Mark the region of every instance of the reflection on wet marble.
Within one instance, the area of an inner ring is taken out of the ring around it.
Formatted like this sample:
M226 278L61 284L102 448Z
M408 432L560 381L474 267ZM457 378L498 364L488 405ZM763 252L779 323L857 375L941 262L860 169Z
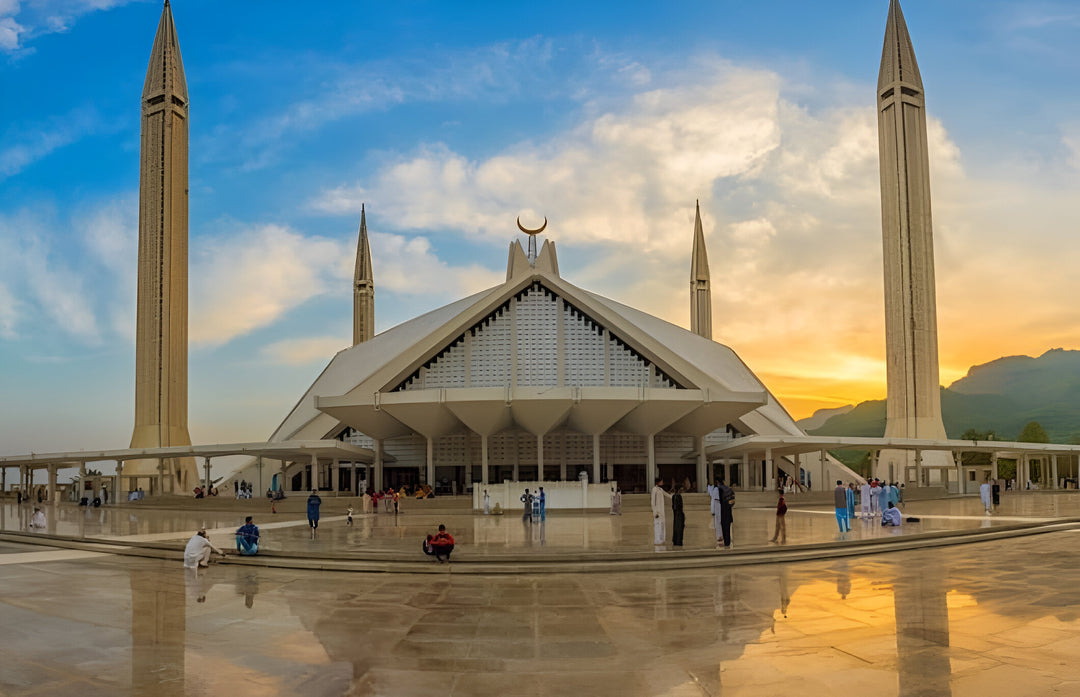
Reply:
M473 515L467 508L426 514L420 506L406 502L403 513L356 515L353 527L345 526L344 515L348 500L325 497L318 538L312 541L302 512L269 514L267 501L255 500L233 512L200 510L198 501L185 501L181 510L142 508L133 503L87 510L69 505L48 508L50 534L181 543L201 525L211 528L211 539L220 546L234 547L232 532L242 524L244 514L252 514L263 533L262 546L264 550L295 553L322 552L380 552L418 554L420 539L444 522L458 542L457 557L524 553L538 555L588 551L652 551L652 516L648 509L626 507L624 515L551 511L543 525L523 522L519 511L500 516ZM1014 494L1009 491L993 515L986 516L977 497L909 502L903 514L920 518L918 523L907 523L900 529L880 527L879 520L856 520L851 533L839 534L831 508L790 508L787 518L787 545L895 536L923 532L1021 524L1063 517L1080 517L1080 492ZM771 508L736 507L733 539L738 548L770 546L776 516ZM713 549L716 543L711 516L705 507L688 510L684 549ZM0 529L23 530L29 519L25 503L20 511L11 501L0 505Z
M175 562L105 556L85 560L14 564L0 568L0 695L229 695L351 695L588 695L592 696L856 694L909 697L1080 694L1080 588L1077 583L1079 533L1057 533L1013 540L830 561L679 572L501 577L392 575L297 571L216 565L201 573L186 572Z

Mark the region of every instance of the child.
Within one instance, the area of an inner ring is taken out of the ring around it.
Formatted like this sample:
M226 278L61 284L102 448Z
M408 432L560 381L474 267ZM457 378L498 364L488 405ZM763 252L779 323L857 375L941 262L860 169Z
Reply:
M786 523L785 519L787 508L782 491L779 495L776 512L776 526L772 542L777 542L779 537L779 542L782 544L786 543Z
M353 508L350 504L347 509L347 526L353 526Z

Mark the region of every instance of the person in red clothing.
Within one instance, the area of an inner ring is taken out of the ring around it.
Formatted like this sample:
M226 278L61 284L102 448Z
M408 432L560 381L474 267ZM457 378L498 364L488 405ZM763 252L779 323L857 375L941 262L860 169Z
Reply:
M438 533L433 537L429 543L429 547L433 550L437 561L441 562L445 561L449 561L450 555L454 548L455 543L454 539L446 530L445 524L439 524Z
M782 492L779 495L776 511L776 526L772 542L778 542L782 544L786 543L786 522L785 518L787 510L786 502Z

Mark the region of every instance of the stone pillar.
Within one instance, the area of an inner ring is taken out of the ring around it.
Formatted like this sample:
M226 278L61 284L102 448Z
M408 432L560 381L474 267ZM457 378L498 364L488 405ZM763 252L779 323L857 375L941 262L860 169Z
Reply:
M924 485L922 461L922 451L918 449L915 450L916 474L916 479L918 486L922 487Z
M382 489L384 465L383 459L384 447L383 440L374 440L375 452L375 459L372 477L369 486L378 491Z
M708 480L708 466L705 451L705 437L700 435L697 439L697 445L698 455L696 471L696 489L700 492L704 492L706 488Z
M47 470L48 474L47 494L49 503L52 504L56 502L57 484L57 465L53 464L48 466Z
M562 434L560 438L560 443L561 447L560 454L560 470L559 481L566 481L567 468L566 457L566 435ZM558 325L561 331L562 325L561 321Z
M426 483L434 488L435 480L434 449L434 443L432 438L428 437L426 440Z
M330 468L330 491L334 492L334 495L337 496L340 488L339 460L335 456L332 460Z
M513 439L514 445L514 455L512 477L515 482L520 481L519 464L520 466L520 449L517 435L514 435ZM512 347L516 346L516 342L511 342ZM513 303L510 307L514 307Z
M209 491L212 487L211 474L211 457L204 457L205 484L205 488L208 496Z
M124 464L123 460L118 459L116 462L116 477L115 496L117 503L127 502L127 495L129 490L126 484L123 474Z
M1000 479L1000 465L997 451L991 454L991 460L992 470L994 474L994 479Z
M543 435L537 435L537 482L543 482Z
M819 454L820 467L822 480L816 484L817 488L827 491L832 481L828 470L827 459L827 450L822 449ZM815 483L811 483L812 487Z
M489 436L481 434L481 484L486 486L490 483L489 474Z
M767 485L769 490L775 490L777 486L778 474L778 467L774 462L771 449L766 449L765 454L765 470L768 474L769 478L769 482L763 482L763 490L765 490L765 485Z
M601 479L600 442L600 434L593 434L592 439L592 460L593 482L599 483ZM609 472L609 481L611 478L612 473Z
M1052 486L1051 488L1055 490L1059 488L1058 471L1058 460L1057 455L1052 455L1051 458Z
M311 456L309 483L308 490L316 490L320 489L319 464L317 455L313 453Z
M655 454L655 435L651 433L646 436L647 463L646 464L646 490L651 491L657 476L657 468Z
M749 459L749 454L745 452L742 456L742 461L740 466L741 484L743 489L750 489L751 485Z
M157 458L157 495L164 495L164 462L163 458Z
M265 492L263 485L263 479L262 475L264 463L263 462L263 457L259 455L256 460L256 466L258 473L258 487L253 496L262 496Z
M287 482L287 468L288 464L286 459L280 459L280 477L278 485L280 491L284 492L288 489Z

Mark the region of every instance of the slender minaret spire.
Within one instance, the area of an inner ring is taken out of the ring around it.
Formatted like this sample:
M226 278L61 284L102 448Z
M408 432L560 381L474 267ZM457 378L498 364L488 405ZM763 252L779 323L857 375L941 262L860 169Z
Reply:
M131 444L133 448L165 447L190 444L187 415L188 261L188 94L179 46L170 6L166 0L152 49L141 101L141 150L136 349L135 422ZM192 458L167 461L165 472L174 478L166 490L189 491L199 477ZM158 462L150 460L126 463L124 474L157 474Z
M696 205L696 213L690 282L690 302L691 332L712 340L711 284L710 279L710 273L700 211L700 205L699 200Z
M372 265L366 222L366 214L363 203L358 239L354 276L354 299L353 346L368 340L374 336L374 287Z
M926 117L923 85L911 40L898 0L891 0L877 90L882 213L887 365L887 409L886 436L929 439L946 438L941 415L936 316L935 282ZM896 480L905 472L884 470L888 463L880 462L881 472ZM911 463L912 457L889 452L896 463ZM924 461L934 456L927 452Z

